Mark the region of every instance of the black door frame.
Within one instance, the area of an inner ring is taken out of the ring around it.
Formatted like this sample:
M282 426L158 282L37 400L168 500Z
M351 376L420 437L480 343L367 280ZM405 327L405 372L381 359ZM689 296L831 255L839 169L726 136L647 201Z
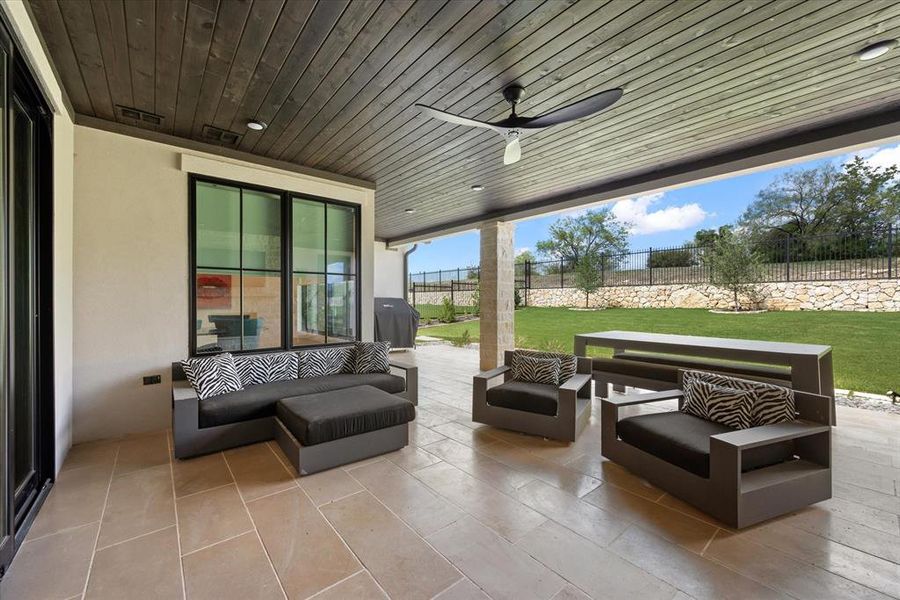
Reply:
M0 467L5 473L6 489L0 489L0 501L7 505L5 531L12 532L9 537L3 537L4 529L0 529L0 580L26 535L52 486L55 475L55 399L53 309L53 142L52 113L26 60L12 37L5 15L0 14L0 44L5 52L5 87L0 84L0 93L5 95L0 107L5 110L0 116L3 136L0 140L0 175L2 179L0 202L0 260L3 300L0 304L0 341L3 345L0 384L0 411L6 411L8 431L6 448L0 449ZM37 326L35 335L37 363L35 367L35 414L36 456L35 465L37 484L29 502L16 513L14 509L12 470L12 452L15 438L10 400L10 301L8 234L11 130L8 116L14 91L22 101L29 104L36 112L34 140L35 248Z

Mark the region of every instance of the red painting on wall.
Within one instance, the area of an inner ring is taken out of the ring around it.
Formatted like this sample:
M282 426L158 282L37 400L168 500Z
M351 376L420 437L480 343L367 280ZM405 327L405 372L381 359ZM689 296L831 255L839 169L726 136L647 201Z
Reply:
M232 275L197 275L197 309L224 309L231 308Z

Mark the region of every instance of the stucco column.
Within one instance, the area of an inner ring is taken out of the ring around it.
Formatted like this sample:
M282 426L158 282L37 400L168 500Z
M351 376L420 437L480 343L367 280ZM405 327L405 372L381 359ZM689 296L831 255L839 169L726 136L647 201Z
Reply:
M491 369L503 364L503 351L514 349L514 224L509 222L492 221L482 224L480 236L480 365L482 370Z

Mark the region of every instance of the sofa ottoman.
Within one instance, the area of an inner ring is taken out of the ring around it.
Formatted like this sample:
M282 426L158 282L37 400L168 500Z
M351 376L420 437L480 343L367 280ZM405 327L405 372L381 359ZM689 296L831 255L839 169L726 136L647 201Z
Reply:
M276 403L276 440L300 475L306 475L400 449L408 444L408 423L415 418L415 406L408 400L370 385L354 387L285 398Z

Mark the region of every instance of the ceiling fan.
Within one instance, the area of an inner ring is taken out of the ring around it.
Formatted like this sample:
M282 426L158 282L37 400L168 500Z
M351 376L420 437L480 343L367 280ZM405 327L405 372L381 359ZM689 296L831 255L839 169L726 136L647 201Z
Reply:
M511 105L511 115L503 120L492 122L485 122L460 116L420 104L415 105L425 114L450 123L489 129L501 134L507 142L504 157L504 164L513 164L521 159L521 149L519 139L524 130L539 129L589 116L608 108L622 97L623 91L620 87L604 91L566 106L536 117L524 117L516 114L516 105L523 97L526 88L518 85L510 85L503 90L504 99Z

